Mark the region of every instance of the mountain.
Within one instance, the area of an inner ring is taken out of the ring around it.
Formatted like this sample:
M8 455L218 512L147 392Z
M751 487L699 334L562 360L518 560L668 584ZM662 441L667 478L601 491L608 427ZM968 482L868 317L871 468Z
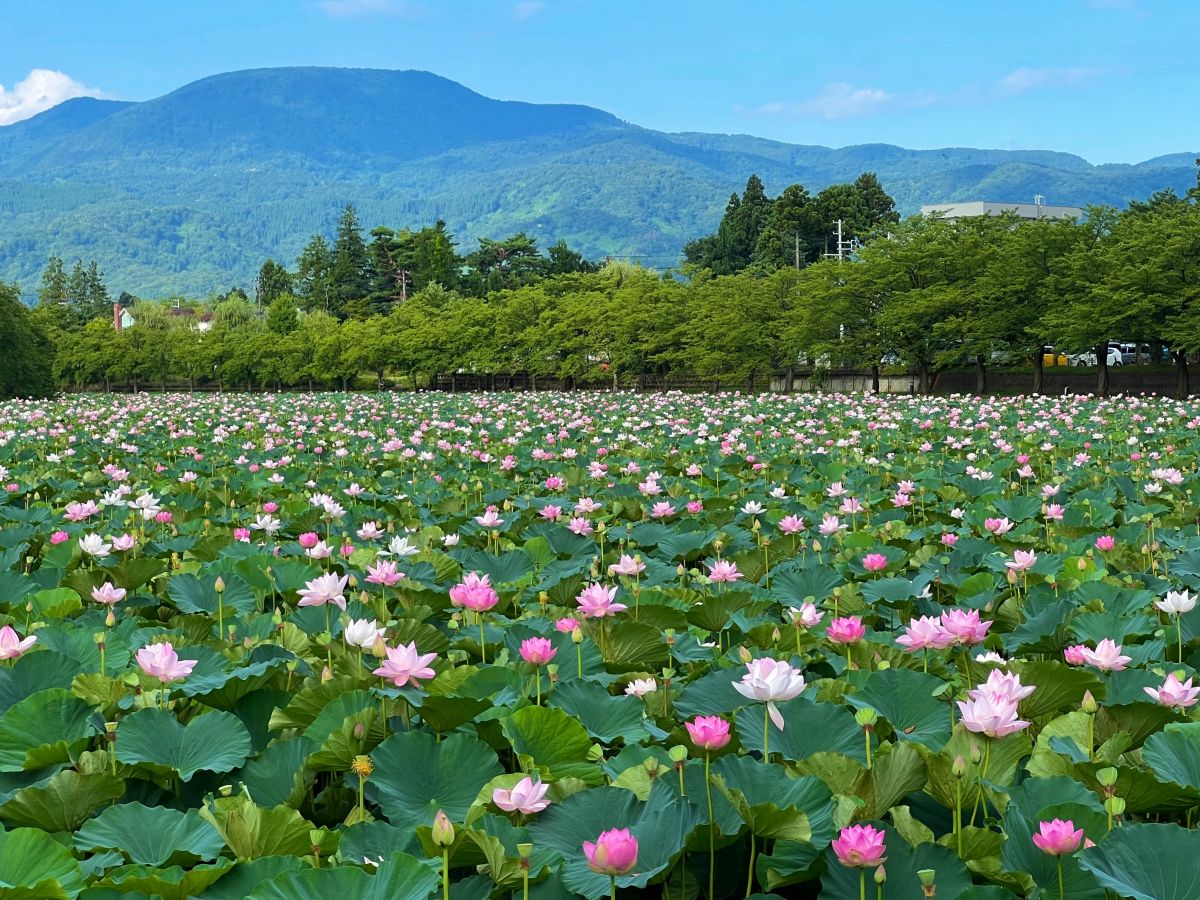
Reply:
M874 170L906 214L926 203L972 198L1025 200L1040 192L1051 203L1120 205L1168 186L1180 192L1194 184L1193 153L1174 154L1134 165L1094 165L1067 153L956 148L917 151L879 144L832 148L786 144L750 136L660 132L633 125L592 107L496 101L428 72L285 67L237 72L202 79L157 99L134 103L79 98L0 130L0 277L32 290L49 254L98 259L112 290L147 296L203 294L235 284L249 286L267 256L291 264L313 232L331 233L342 206L353 201L365 226L421 226L443 218L465 248L481 235L502 236L523 229L545 246L561 237L589 256L613 255L665 267L677 262L682 243L715 227L730 193L757 171L771 194L796 181L813 190Z

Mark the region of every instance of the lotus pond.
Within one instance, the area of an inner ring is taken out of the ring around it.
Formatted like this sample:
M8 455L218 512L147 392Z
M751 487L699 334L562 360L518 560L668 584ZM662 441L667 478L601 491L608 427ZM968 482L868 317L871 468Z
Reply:
M1002 900L1010 898L1193 900L1200 896L1200 723L1194 720L1200 652L1200 502L1195 494L1200 408L1158 399L679 395L73 396L0 408L0 898L200 897L215 900L644 897Z

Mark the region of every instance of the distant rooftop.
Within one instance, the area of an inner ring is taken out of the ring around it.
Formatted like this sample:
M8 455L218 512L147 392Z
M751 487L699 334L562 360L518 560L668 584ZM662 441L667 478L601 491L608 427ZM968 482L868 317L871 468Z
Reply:
M1033 220L1044 218L1050 219L1083 218L1083 211L1081 207L1061 205L1051 205L1040 202L1026 202L977 200L923 205L921 209L922 215L935 215L953 221L964 218L986 215L999 215L1006 212L1012 212L1022 219Z

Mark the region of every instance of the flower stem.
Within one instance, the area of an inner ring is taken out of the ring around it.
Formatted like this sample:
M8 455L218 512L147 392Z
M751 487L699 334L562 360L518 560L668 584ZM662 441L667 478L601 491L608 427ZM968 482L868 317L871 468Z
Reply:
M860 880L859 888L860 886L859 894L860 900L865 900L866 896L866 890L865 886L866 882L865 875L865 868L860 868Z
M443 900L450 900L449 881L449 847L444 847L442 853L442 878Z
M482 613L478 613L480 640L481 663L486 663L486 650L484 630L484 617Z
M535 667L536 689L536 705L540 706L541 692L541 688L540 667Z
M747 876L746 897L750 897L753 889L755 856L755 835L752 829L750 832L750 852Z
M617 895L616 876L614 875L610 875L610 896L611 900L616 900ZM448 900L448 895L446 899Z
M1065 900L1065 892L1063 868L1061 855L1056 856L1059 892L1060 900Z
M769 716L769 704L764 704L764 711L763 746L763 758L765 762L769 762L769 725L770 721Z
M705 752L705 779L708 810L709 840L709 867L708 898L714 897L715 864L715 826L710 776L710 770L711 752Z

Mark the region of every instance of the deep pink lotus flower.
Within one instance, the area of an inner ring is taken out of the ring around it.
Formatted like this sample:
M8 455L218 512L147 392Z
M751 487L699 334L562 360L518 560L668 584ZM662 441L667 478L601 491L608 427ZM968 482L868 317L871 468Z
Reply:
M698 747L707 751L716 750L725 746L730 741L730 727L727 721L718 716L697 716L692 720L684 724L693 743Z
M110 582L105 581L101 586L92 588L91 593L92 598L97 602L105 605L112 606L124 599L126 595L126 590L122 588L116 587Z
M544 519L551 521L556 521L562 516L562 507L552 504L548 504L539 509L539 515Z
M0 660L6 660L19 658L32 646L38 641L36 635L30 635L22 640L15 630L9 625L5 625L0 630Z
M915 652L928 649L944 649L954 643L955 637L943 629L939 618L930 616L923 616L917 619L911 619L905 629L905 634L895 639L896 643L909 652Z
M373 673L391 681L398 687L403 687L410 681L426 680L434 677L436 672L427 665L437 657L436 653L419 654L414 641L404 645L386 648L386 658Z
M158 680L164 684L185 679L192 671L196 664L196 660L180 660L171 643L165 642L145 646L137 651L136 658L138 664L145 674Z
M1096 549L1102 552L1107 552L1113 550L1115 546L1115 538L1110 535L1102 535L1096 538L1095 543Z
M1063 649L1063 655L1065 662L1071 665L1085 665L1085 660L1084 652L1087 648L1083 645L1070 645Z
M940 538L940 542L947 547L953 548L959 539L958 535L952 532L944 532Z
M1122 646L1117 644L1112 639L1106 638L1099 642L1095 650L1085 647L1081 651L1084 663L1102 671L1123 671L1132 658L1121 653Z
M726 560L716 560L715 562L707 563L709 570L709 580L714 583L731 583L744 577L738 570L736 564Z
M609 876L619 876L631 872L636 865L638 854L638 840L626 829L613 829L601 833L595 843L585 841L582 846L589 868L596 873Z
M976 610L967 610L951 609L941 613L941 623L943 630L953 637L954 643L968 646L982 643L992 623L991 621L981 621L979 614Z
M834 643L847 645L857 643L865 636L866 630L862 623L861 618L856 616L834 618L827 627L826 634L827 638Z
M702 501L694 500L696 501L689 501L686 506L688 513L694 515L698 514L704 510Z
M1083 829L1075 829L1073 821L1057 819L1049 821L1040 821L1038 833L1032 836L1033 843L1043 852L1053 856L1069 855L1079 849L1083 841L1084 835Z
M476 612L485 612L496 606L499 601L498 595L492 586L488 575L481 575L477 572L472 571L467 574L460 583L450 588L449 595L453 605Z
M1193 679L1189 677L1186 681L1181 682L1174 672L1168 674L1162 685L1157 688L1147 687L1143 689L1149 697L1164 706L1184 709L1195 705L1200 694L1200 687L1193 687Z
M557 651L548 639L540 637L532 637L523 640L520 646L520 654L523 660L531 665L538 666L546 665L554 659Z
M539 781L535 782L527 775L510 790L494 789L492 796L492 802L501 809L507 812L518 812L524 815L531 815L541 812L550 805L550 801L543 799L549 786Z
M298 607L317 606L332 604L337 606L344 611L346 607L344 592L348 583L348 576L338 577L336 573L327 573L306 583L305 587L297 592L300 598L297 603Z
M572 617L562 617L555 621L555 627L558 632L569 634L579 627L578 620Z
M382 560L367 568L366 582L388 587L392 587L407 576L398 571L396 563L390 560Z
M581 613L586 617L595 618L602 618L606 616L613 616L617 613L627 609L627 605L614 602L617 591L616 587L607 588L599 583L592 583L582 590L577 599Z
M766 703L768 712L777 729L782 730L784 726L784 719L774 704L792 699L800 695L806 687L806 681L801 673L786 662L768 657L762 657L747 663L747 670L740 681L733 682L733 688L748 699Z
M844 866L852 868L875 868L886 861L885 833L868 824L860 824L843 828L831 845L839 862Z
M299 545L306 550L311 549L316 546L320 539L318 534L314 532L306 532L299 535L297 540Z
M864 556L862 560L862 564L864 569L869 572L878 572L887 568L888 564L888 559L884 554L876 553L872 553Z
M71 536L65 531L60 531L62 530L54 532L51 536L50 541L52 545L60 544L69 540Z
M1018 719L1017 701L989 694L983 694L975 691L967 701L956 701L961 713L962 724L967 730L995 738L1000 738L1029 727L1029 722Z

